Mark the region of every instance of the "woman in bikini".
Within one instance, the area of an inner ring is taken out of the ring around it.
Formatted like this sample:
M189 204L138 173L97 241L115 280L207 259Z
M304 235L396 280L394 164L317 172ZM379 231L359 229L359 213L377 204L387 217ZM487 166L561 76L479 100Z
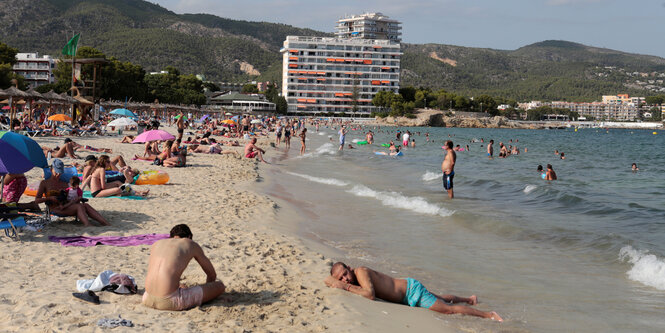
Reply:
M163 166L168 167L184 167L186 166L186 162L187 150L185 149L181 149L178 154L178 155L167 159L163 161Z
M91 176L91 183L90 185L93 198L101 197L129 195L133 195L146 196L150 191L134 191L126 184L119 187L114 187L109 185L106 180L106 168L110 166L110 161L108 155L101 155L97 161Z
M70 185L59 178L64 172L64 163L58 159L54 159L52 163L51 177L40 182L36 196L35 203L45 203L50 209L52 213L61 216L77 216L80 221L86 226L91 226L90 217L105 226L110 225L108 221L98 212L88 204L79 202L64 207L60 205L57 199L63 189L64 190Z
M165 160L171 157L171 149L173 145L173 141L169 140L164 143L164 148L162 152L157 155L149 155L146 157L140 157L136 154L134 158L136 160L141 160L154 161L155 166L156 165L162 165L164 160Z
M290 149L290 142L291 136L292 126L290 122L287 122L286 126L284 128L284 140L287 151L288 150Z

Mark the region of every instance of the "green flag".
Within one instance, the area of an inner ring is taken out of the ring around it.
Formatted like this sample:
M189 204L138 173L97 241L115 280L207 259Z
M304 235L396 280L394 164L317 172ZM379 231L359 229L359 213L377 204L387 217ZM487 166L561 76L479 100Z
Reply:
M65 55L75 56L77 48L78 41L80 36L80 33L72 37L62 50L62 54Z

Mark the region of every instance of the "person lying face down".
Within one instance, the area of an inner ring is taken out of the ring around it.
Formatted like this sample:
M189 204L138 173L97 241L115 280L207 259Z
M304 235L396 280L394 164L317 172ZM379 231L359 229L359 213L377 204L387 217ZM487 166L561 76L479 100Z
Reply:
M331 268L330 275L324 281L327 286L345 290L372 300L379 298L388 302L405 304L414 307L421 307L445 314L458 314L469 315L492 319L500 322L504 320L494 311L486 312L467 306L454 304L461 303L472 305L477 305L477 297L473 295L467 298L453 295L438 295L430 292L417 280L411 278L397 279L380 272L364 267L352 268L341 262L337 262Z

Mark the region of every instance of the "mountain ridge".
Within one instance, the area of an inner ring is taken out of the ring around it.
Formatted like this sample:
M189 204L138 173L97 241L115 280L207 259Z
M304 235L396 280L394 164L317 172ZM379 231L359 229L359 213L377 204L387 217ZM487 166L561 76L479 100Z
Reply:
M239 82L256 79L281 82L282 57L279 52L286 35L327 36L331 34L284 24L235 20L204 13L192 14L177 14L156 4L139 0L117 0L112 2L99 0L7 0L7 5L0 9L0 34L3 42L24 52L37 52L58 56L61 48L74 31L82 31L82 44L96 48L109 56L139 64L149 71L160 70L171 64L185 73L205 74L209 80ZM401 85L425 86L469 95L488 94L521 100L528 99L563 99L583 101L597 99L603 94L629 93L647 95L665 92L665 85L656 82L665 74L665 59L657 56L635 54L590 46L568 41L546 40L511 50L466 47L442 44L403 44L402 72ZM655 75L653 84L639 80L633 73Z

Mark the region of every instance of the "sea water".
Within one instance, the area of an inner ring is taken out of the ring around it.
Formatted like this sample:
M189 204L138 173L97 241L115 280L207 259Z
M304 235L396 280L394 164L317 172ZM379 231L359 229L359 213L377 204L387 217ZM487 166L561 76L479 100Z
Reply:
M295 232L302 236L342 251L344 260L382 270L396 277L418 278L433 292L480 296L481 309L498 311L507 321L500 329L545 332L604 332L613 331L664 332L665 325L665 132L654 135L652 130L585 129L537 130L431 128L399 128L413 133L417 148L405 148L403 157L376 155L374 151L388 151L377 144L395 140L396 127L374 128L376 143L338 151L337 129L322 127L318 133L312 130L308 134L308 153L298 156L299 142L294 140L292 150L286 153L283 146L268 151L267 157L277 164L270 172L272 181L266 185L266 193L285 199L304 212ZM454 183L455 199L450 200L442 187L441 163L446 152L440 147L449 139L470 151L457 152ZM551 163L560 180L546 182L535 169ZM519 147L521 154L498 159L499 142ZM364 140L364 131L349 131L347 143ZM494 158L488 158L485 147L491 138L495 141ZM561 160L554 150L565 153L566 159ZM639 171L631 172L631 163L637 163ZM425 132L430 133L430 142L425 141Z

